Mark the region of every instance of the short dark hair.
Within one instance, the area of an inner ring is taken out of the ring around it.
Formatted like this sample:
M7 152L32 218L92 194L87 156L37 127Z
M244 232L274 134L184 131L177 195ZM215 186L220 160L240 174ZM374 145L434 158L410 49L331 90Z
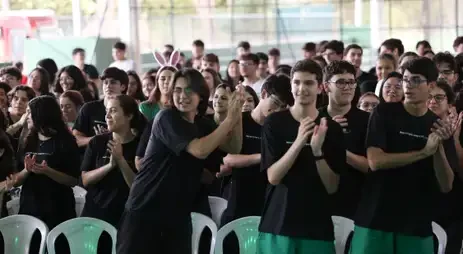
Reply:
M290 78L285 75L276 75L272 74L274 75L270 75L265 79L261 89L261 92L265 90L268 95L274 95L276 96L284 103L291 106L294 104L294 98L291 92L291 82Z
M115 67L107 67L103 72L100 78L102 80L106 80L104 79L110 78L114 79L120 82L122 84L120 85L124 85L127 87L129 79L128 80L128 76L126 72Z
M14 63L14 67L18 68L19 69L23 68L23 62L22 61L18 61Z
M440 79L436 82L436 86L444 91L447 98L448 103L450 104L454 104L456 96L452 88L447 82L445 79Z
M327 63L323 56L321 55L316 55L318 56L314 56L312 59L312 60L321 62L324 65L319 67L323 68L322 69L326 67Z
M291 71L292 67L290 65L282 64L278 66L277 65L277 69L275 73L275 74L280 75L278 74L286 75L286 76L290 77L291 73Z
M323 40L321 41L317 44L317 52L322 53L326 50L325 49L326 45L330 42L326 40Z
M312 42L308 42L304 44L302 48L302 50L307 51L316 51L316 44Z
M120 41L118 42L116 42L113 46L113 48L118 49L124 51L125 51L127 47L126 44Z
M212 53L207 53L209 54L204 55L202 59L202 60L206 62L219 63L219 57L216 55Z
M461 44L463 44L463 36L459 36L454 40L453 45L454 48L457 47Z
M240 60L246 61L249 60L253 61L254 64L258 65L259 63L259 58L256 54L250 53L249 54L245 54L240 57Z
M192 44L194 46L204 48L205 46L204 42L202 40L196 39L198 40L194 40Z
M78 48L80 47L73 49L72 54L73 56L79 53L85 53L85 50L82 48Z
M356 70L354 66L350 63L346 61L342 60L340 61L333 61L328 64L324 69L324 81L326 82L328 81L335 75L347 73L352 74L355 78L356 74Z
M429 54L429 53L433 54L434 57L435 53L431 50L427 50L423 52L423 55Z
M419 57L421 58L414 59L404 64L403 69L404 73L407 69L410 73L415 74L419 74L423 76L427 79L428 82L433 82L437 81L439 74L438 70L434 62L428 58L424 57Z
M399 66L400 65L404 58L407 57L412 57L417 58L419 57L417 53L410 51L408 51L401 55L398 61Z
M239 41L237 48L240 48L241 47L246 50L250 50L251 46L249 42L247 41L241 41L240 43Z
M31 88L30 87L21 85L20 87L19 85L10 90L12 91L10 91L8 94L8 96L12 98L18 91L23 91L25 92L27 97L28 97L28 101L29 101L36 97L36 95L35 91Z
M0 69L0 76L2 76L6 74L10 75L14 77L18 80L21 80L22 76L22 74L20 70L17 67L9 66Z
M269 59L267 55L268 54L266 54L262 52L260 52L256 53L256 54L260 61L262 61L262 60L266 62L267 63Z
M389 50L393 52L396 48L400 57L404 52L404 47L401 40L399 40L401 39L391 38L386 40L381 44L381 48L383 46Z
M316 79L319 84L321 84L323 79L323 72L321 67L314 61L309 59L305 59L297 62L296 63L291 70L291 79L294 75L294 73L299 72L307 72L316 75Z
M422 41L418 41L416 45L416 49L417 49L420 47L418 46L422 46L426 48L432 48L430 44L427 40L420 40Z
M439 65L443 63L448 64L450 69L456 72L457 71L457 65L455 59L452 54L451 54L448 52L440 52L435 55L434 56L432 60L437 65Z
M189 87L191 88L191 90L198 94L201 100L200 100L197 111L199 116L203 116L206 112L208 106L209 98L209 94L210 92L205 80L201 73L195 69L191 68L187 68L177 71L173 76L170 84L172 90L175 85L175 82L180 78L185 78ZM175 108L175 105L172 106ZM173 101L172 96L171 99Z
M279 58L280 54L280 50L277 48L273 48L269 50L268 53L269 56L278 56Z
M363 55L363 48L357 44L351 44L347 46L344 51L344 56L346 56L349 52L352 49L356 49L360 50L362 55Z
M164 47L169 49L169 50L173 52L174 50L174 46L171 44L165 44Z
M325 52L328 49L330 49L336 52L337 55L343 54L344 50L344 43L341 41L336 40L332 40L326 44L324 50Z

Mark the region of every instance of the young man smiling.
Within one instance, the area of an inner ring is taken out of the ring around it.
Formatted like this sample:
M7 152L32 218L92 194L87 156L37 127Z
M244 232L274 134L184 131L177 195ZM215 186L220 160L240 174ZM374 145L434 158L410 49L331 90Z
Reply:
M334 254L334 231L331 217L330 200L329 195L337 191L340 172L345 169L346 153L343 144L343 134L339 124L322 116L316 108L317 95L322 92L322 71L320 66L312 60L303 60L296 63L291 72L291 89L295 100L294 105L287 110L273 113L267 117L262 128L262 151L261 170L267 172L267 177L270 184L267 192L265 205L259 228L260 233L257 242L258 254L304 254L308 253L327 254Z
M355 212L360 199L365 176L368 171L368 162L366 158L365 139L368 123L369 113L361 110L351 104L357 85L355 77L356 73L356 69L353 65L346 61L334 61L324 68L324 88L329 97L329 105L320 109L323 115L331 118L340 124L343 129L346 147L347 169L340 179L338 192L335 194L334 215L337 215L349 218L353 218Z
M434 253L432 232L433 200L438 191L447 192L451 190L454 176L446 157L442 142L452 137L453 123L446 121L438 120L437 116L428 109L426 103L429 97L430 88L434 85L438 77L438 71L435 65L429 58L419 58L406 63L404 67L403 86L405 97L404 102L392 103L384 103L377 106L370 117L366 144L368 162L372 172L368 174L364 187L362 199L358 208L355 221L356 225L351 246L351 254L380 254L384 253L405 254L415 253L430 254Z

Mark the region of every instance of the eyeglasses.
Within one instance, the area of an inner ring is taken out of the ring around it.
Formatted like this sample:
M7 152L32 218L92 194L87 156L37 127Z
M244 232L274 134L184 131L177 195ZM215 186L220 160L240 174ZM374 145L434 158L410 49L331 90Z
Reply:
M352 89L353 88L355 88L357 84L356 81L357 80L351 79L347 80L343 79L341 79L334 81L330 81L330 83L334 83L335 84L337 88L341 89L345 89L347 86Z
M421 78L417 76L414 76L407 79L405 78L401 81L406 84L407 84L411 87L416 87L423 83L428 81L425 79L421 79Z
M443 76L448 76L455 73L454 72L453 70L443 70L438 73Z
M240 62L239 65L244 67L253 66L254 64L255 63L244 62Z
M446 95L442 94L438 94L434 95L430 94L428 98L428 101L431 101L433 99L437 102L435 103L440 103L444 101L447 97Z

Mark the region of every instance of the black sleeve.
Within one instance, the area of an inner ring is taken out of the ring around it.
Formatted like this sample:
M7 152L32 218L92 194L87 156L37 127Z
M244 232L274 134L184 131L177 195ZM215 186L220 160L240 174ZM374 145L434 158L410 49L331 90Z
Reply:
M194 125L189 123L181 117L180 113L173 109L169 109L167 110L163 110L156 115L155 120L153 124L152 131L152 135L156 135L164 144L176 154L178 155L187 148L188 144L197 137L197 130Z
M80 152L75 139L73 137L65 139L61 142L63 142L61 154L62 158L66 158L62 160L61 160L63 165L62 166L61 172L74 177L78 178L80 175L80 169L79 171L80 163Z
M333 172L340 174L345 170L347 165L346 158L346 149L344 141L344 134L341 127L337 122L328 119L328 130L322 148L325 160Z
M85 103L87 104L84 104L79 112L78 116L75 123L73 127L73 129L78 131L82 133L88 137L93 136L93 127L91 122L90 121L90 116L91 112L89 112L90 106L89 108L90 103Z
M261 171L265 171L272 165L276 162L284 155L285 151L285 143L280 141L274 129L279 126L274 126L276 123L276 121L272 121L271 115L270 117L266 119L262 128L261 151Z
M90 140L90 141L86 148L84 158L81 165L81 171L84 172L90 171L96 169L96 164L97 138L95 137Z
M371 114L369 121L366 140L365 148L374 147L379 148L386 151L386 144L387 139L386 132L386 123L384 114L382 112L382 105L378 105Z
M145 128L141 136L140 135L140 139L136 152L136 156L142 158L144 157L146 150L147 145L148 145L151 134L152 127L153 125L154 119L152 119L145 127Z

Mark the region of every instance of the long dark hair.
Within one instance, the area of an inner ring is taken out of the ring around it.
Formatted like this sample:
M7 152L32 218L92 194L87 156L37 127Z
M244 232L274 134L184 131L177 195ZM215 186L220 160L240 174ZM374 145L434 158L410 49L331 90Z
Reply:
M33 69L30 73L29 76L35 71L36 71L40 73L40 84L39 91L41 95L45 95L49 94L50 78L50 76L48 72L43 68L38 67L38 68Z
M137 89L133 98L136 100L143 101L145 100L145 96L144 96L142 88L142 84L140 78L136 72L134 71L128 71L127 74L129 77L133 77L135 81L137 84ZM129 83L127 86L127 90L128 92L128 87ZM130 84L130 80L129 78L129 82Z
M199 116L204 116L208 107L209 95L210 92L205 80L201 73L197 70L192 68L185 68L175 73L170 84L172 92L176 82L180 78L185 78L189 87L193 90L192 91L198 94L200 98L200 101L197 110ZM173 103L173 94L171 99ZM172 106L175 108L175 105Z
M49 58L47 58L40 60L37 64L37 66L44 69L47 73L49 77L49 85L54 84L55 77L58 70L58 68L55 61L53 59Z
M26 139L25 147L25 151L35 151L37 148L38 137L38 133L39 133L47 137L56 137L62 140L75 140L64 121L60 107L56 99L52 96L40 96L33 99L29 102L29 107L32 121L34 126L30 129Z
M74 90L79 91L85 88L87 88L87 84L84 76L81 70L75 66L73 65L69 65L60 69L56 76L56 78L54 86L54 92L58 93L60 94L64 92L63 88L61 86L60 81L60 77L62 73L66 73L72 78L74 82L73 87L69 90Z
M147 123L147 120L139 110L138 105L134 98L128 95L124 94L119 94L121 95L118 95L113 99L118 100L119 104L123 111L126 116L128 115L132 115L132 118L130 122L130 127L131 129L136 131L137 136L142 134L145 127Z
M160 98L161 98L161 94L158 81L162 72L162 71L167 70L171 71L176 74L177 70L175 67L169 66L165 66L163 67L162 67L157 71L155 79L155 87L151 92L149 97L148 100L149 103L152 104L159 102Z

